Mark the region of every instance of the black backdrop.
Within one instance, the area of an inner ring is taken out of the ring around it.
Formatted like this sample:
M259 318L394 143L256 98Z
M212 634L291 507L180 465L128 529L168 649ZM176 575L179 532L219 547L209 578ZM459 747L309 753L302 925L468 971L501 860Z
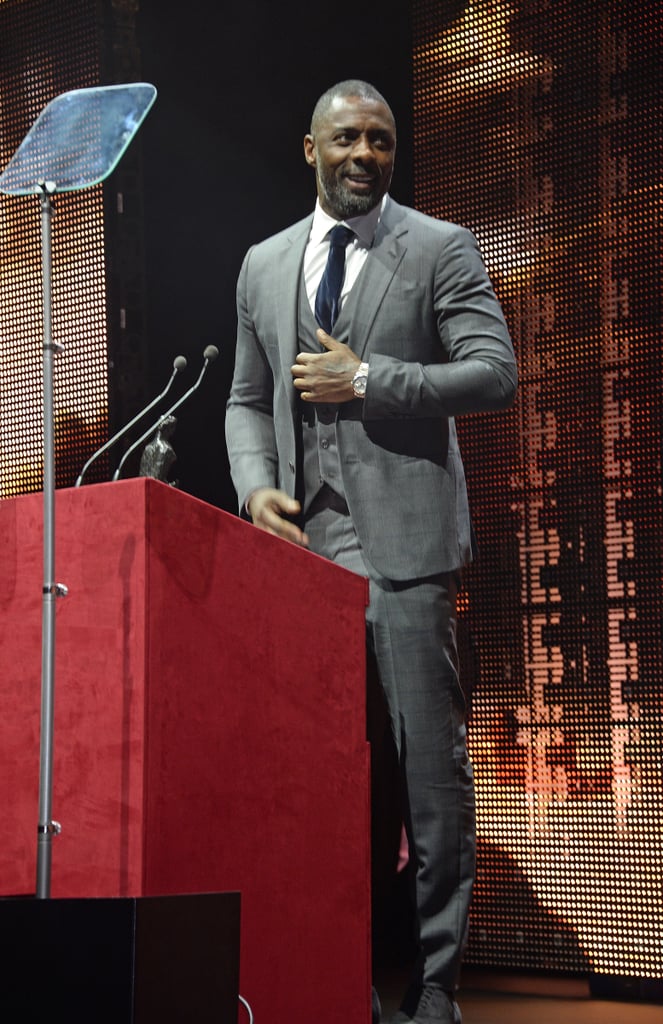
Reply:
M149 357L145 396L157 393L166 381L173 358L181 352L190 360L185 383L190 386L202 365L202 352L207 344L216 344L222 355L209 369L199 391L180 409L174 444L179 458L172 471L182 489L233 512L237 505L228 472L223 431L224 410L234 359L236 278L247 247L309 213L316 198L313 174L304 162L302 142L316 98L335 81L356 76L372 82L390 101L398 124L397 166L392 192L399 201L412 202L412 108L409 4L387 11L374 1L333 9L295 0L273 4L265 0L249 0L232 6L195 0L182 4L140 0L138 41L143 78L158 87L158 99L142 129L147 344Z

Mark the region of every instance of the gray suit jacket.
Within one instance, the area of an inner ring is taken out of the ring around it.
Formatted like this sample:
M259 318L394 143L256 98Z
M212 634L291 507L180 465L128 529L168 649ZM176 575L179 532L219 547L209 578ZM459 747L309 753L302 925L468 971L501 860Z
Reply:
M358 291L348 345L370 366L367 396L338 406L337 441L345 494L359 539L371 563L381 574L399 581L458 569L471 559L471 531L464 473L453 419L455 415L505 408L513 401L517 383L516 364L508 330L473 236L465 229L426 216L389 200L382 214L374 242L355 287ZM302 262L312 220L311 216L248 250L237 287L238 331L235 372L226 415L226 435L232 475L242 512L251 493L261 486L280 487L294 497L297 485L298 403L290 369L299 350L297 314Z

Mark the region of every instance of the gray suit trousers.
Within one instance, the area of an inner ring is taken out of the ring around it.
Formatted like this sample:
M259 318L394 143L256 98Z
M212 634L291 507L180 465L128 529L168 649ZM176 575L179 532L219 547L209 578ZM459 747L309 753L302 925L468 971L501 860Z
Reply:
M370 602L367 611L367 644L375 659L386 701L399 760L404 818L409 843L414 889L415 918L420 955L417 980L455 989L465 942L475 867L475 808L473 776L466 745L465 700L458 678L456 640L456 574L441 574L410 581L391 581L379 575L364 557L344 501L326 488L310 508L305 525L313 551L369 579Z

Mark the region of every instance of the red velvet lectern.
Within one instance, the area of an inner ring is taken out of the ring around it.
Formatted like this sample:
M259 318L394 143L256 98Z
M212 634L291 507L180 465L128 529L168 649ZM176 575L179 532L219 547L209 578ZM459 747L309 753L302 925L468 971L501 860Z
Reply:
M53 813L63 830L53 841L52 897L147 896L181 893L239 891L242 899L240 989L259 1021L365 1024L370 1020L370 939L369 762L365 731L364 580L153 479L132 480L56 492L56 577L70 592L57 604ZM0 895L30 894L35 884L41 648L42 495L0 501L3 568L0 590L0 799L5 825L0 852Z

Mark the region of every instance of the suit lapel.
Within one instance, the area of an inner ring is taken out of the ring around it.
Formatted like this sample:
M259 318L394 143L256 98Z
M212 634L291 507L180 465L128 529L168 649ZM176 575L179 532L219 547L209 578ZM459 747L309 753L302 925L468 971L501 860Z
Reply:
M278 266L275 277L277 282L277 291L275 305L278 339L282 370L286 378L290 378L290 367L294 363L298 348L298 291L301 277L303 257L310 231L312 220L311 216L293 226L287 233L281 252L277 254Z
M407 248L406 244L407 226L404 209L390 199L380 220L373 245L369 252L358 283L357 301L361 304L362 314L360 319L361 327L358 333L353 330L353 349L362 358L370 346L370 334L382 302Z
M358 282L357 300L362 309L361 325L357 333L353 333L353 350L362 357L369 346L371 330L387 290L406 251L407 221L405 209L390 199L380 220L375 239ZM286 234L281 248L276 255L278 266L275 276L277 287L275 298L275 310L282 372L287 380L290 376L290 369L298 350L298 291L301 278L302 262L312 223L312 215L292 226Z

